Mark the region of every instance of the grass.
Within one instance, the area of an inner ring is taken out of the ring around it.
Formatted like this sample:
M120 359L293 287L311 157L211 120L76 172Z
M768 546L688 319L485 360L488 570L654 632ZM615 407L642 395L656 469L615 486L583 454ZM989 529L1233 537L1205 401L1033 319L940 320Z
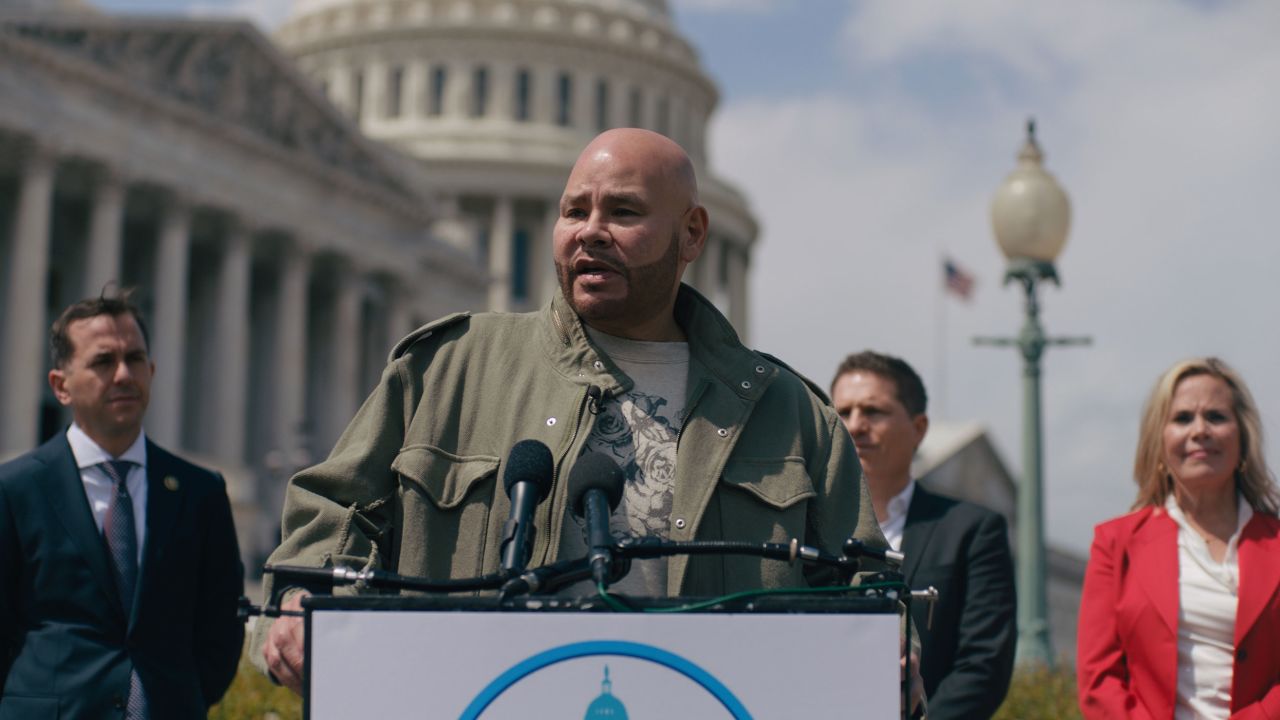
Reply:
M298 720L302 714L302 699L285 688L272 683L250 663L246 652L242 655L237 673L229 689L220 703L209 709L208 720Z
M1075 675L1070 668L1051 670L1044 668L1030 668L1016 671L1007 697L995 716L995 720L1079 720L1081 716L1077 702Z

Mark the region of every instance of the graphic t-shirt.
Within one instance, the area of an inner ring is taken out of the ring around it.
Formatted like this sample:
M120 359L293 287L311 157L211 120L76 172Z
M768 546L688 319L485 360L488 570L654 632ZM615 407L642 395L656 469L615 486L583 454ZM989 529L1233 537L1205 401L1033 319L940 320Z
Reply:
M617 462L623 472L625 484L621 501L611 518L611 531L617 541L627 536L668 536L674 493L677 441L684 418L689 358L688 344L684 342L651 342L630 340L604 334L588 328L590 338L635 384L630 391L618 397L607 397L600 405L592 433L586 441L583 453L602 452ZM667 559L633 560L629 574L612 588L627 594L661 596L666 594ZM577 544L586 547L581 534L582 522L565 523L569 535L577 534Z

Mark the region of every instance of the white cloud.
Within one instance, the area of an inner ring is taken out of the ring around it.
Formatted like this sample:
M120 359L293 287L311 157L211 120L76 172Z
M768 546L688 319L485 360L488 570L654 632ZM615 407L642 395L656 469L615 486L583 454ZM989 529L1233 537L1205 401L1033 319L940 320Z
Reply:
M991 239L987 210L992 192L1012 166L1025 114L1038 113L1048 166L1073 198L1073 229L1059 266L1065 287L1043 292L1043 320L1050 333L1093 334L1092 349L1049 349L1045 362L1047 512L1050 536L1082 552L1087 548L1091 524L1126 510L1134 494L1130 473L1138 412L1155 375L1179 358L1195 354L1222 354L1249 380L1272 428L1270 448L1280 448L1280 378L1272 372L1280 345L1271 329L1280 294L1272 274L1280 264L1271 206L1280 154L1273 128L1280 101L1269 85L1280 73L1280 50L1269 37L1280 16L1280 4L1252 2L1203 6L1169 2L1038 4L977 0L965 3L861 3L851 11L842 46L851 90L830 89L807 97L732 101L718 113L710 138L717 169L749 192L765 231L753 263L753 340L824 384L843 353L869 346L907 356L940 394L937 334L938 248L945 248L981 276L973 305L947 304L946 377L945 416L987 421L1015 471L1021 464L1019 361L1013 350L972 348L970 335L1014 334L1022 323L1018 292L999 286L1003 263ZM942 103L938 85L909 71L932 62L959 63L972 84Z

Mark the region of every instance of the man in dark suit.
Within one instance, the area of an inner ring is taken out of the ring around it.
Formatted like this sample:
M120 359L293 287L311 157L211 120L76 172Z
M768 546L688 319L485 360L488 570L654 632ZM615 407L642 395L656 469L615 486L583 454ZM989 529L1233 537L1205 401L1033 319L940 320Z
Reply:
M234 676L244 636L236 605L243 590L242 572L229 503L221 476L175 457L147 440L142 428L154 366L149 357L145 324L127 297L87 299L69 307L54 324L50 335L54 365L48 379L59 402L71 408L74 424L36 450L0 467L0 719L204 718Z
M923 644L921 669L928 701L928 718L987 718L994 714L1007 694L1013 666L1016 632L1014 577L1005 519L1001 515L981 507L930 492L911 479L910 463L928 428L927 398L922 381L912 368L899 358L866 351L847 357L837 370L832 386L832 401L854 441L863 467L876 516L888 541L907 556L902 570L907 584L915 590L935 586L940 596L931 614L926 603L913 603L912 614Z

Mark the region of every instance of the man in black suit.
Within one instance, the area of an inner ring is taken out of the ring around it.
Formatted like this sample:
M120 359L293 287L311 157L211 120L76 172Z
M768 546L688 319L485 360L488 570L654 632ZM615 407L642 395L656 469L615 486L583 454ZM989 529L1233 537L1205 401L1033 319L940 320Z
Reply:
M914 602L911 613L921 637L923 676L930 720L946 718L987 718L994 714L1007 694L1013 666L1016 635L1014 576L1005 520L1001 515L981 507L930 492L911 479L910 463L928 428L925 387L914 370L899 358L868 351L848 356L838 369L832 384L832 401L854 441L863 467L876 516L889 543L907 556L902 569L907 584L915 590L933 586L940 592L931 619L927 603Z
M175 457L147 440L142 428L154 366L149 357L145 324L126 297L87 299L69 307L54 324L50 335L54 365L48 379L59 402L71 408L74 424L36 450L0 467L0 719L202 718L227 689L235 672L244 634L236 606L243 589L242 571L228 499L221 476Z

